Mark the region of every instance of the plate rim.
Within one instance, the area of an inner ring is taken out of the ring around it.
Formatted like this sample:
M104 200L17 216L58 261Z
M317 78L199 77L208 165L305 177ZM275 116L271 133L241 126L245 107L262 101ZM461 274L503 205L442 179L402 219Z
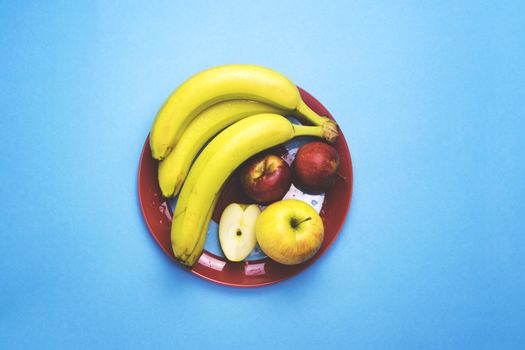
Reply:
M173 261L184 270L205 280L224 286L240 288L252 288L268 286L278 283L291 278L299 274L310 266L320 258L333 244L336 240L344 226L348 217L353 194L353 185L354 179L351 153L343 133L339 127L342 136L339 140L343 143L342 145L348 153L348 173L350 177L348 186L349 190L348 200L344 204L344 216L337 228L333 239L327 243L323 250L316 254L295 270L288 274L284 275L272 280L250 284L241 284L218 280L197 271L193 268L189 268L183 265L175 259L164 249L163 245L154 233L153 227L148 220L144 204L143 194L141 190L142 177L141 172L143 165L144 158L151 155L145 155L149 141L150 132L148 134L140 154L137 182L138 198L143 220L148 228L149 234L155 241L163 253L172 261ZM297 86L302 98L306 96L309 101L304 101L308 104L308 102L315 104L320 108L327 112L327 116L331 119L337 122L325 106L313 96L301 87ZM214 258L221 258L210 252L204 249L203 253ZM265 261L271 258L264 258L262 259L250 261L251 264L260 261Z

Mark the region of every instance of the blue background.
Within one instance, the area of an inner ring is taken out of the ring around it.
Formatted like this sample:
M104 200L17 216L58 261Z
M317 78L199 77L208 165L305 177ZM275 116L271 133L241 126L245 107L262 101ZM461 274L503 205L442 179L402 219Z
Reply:
M104 1L0 2L0 136L2 141L0 187L0 348L79 349L205 348L294 349L344 348L361 349L516 349L525 347L525 237L525 141L525 35L524 2L391 1L333 2L306 1L222 2L192 1L108 2ZM246 290L214 285L185 272L167 258L150 237L140 214L136 190L139 155L154 116L167 95L186 78L206 67L235 62L260 64L276 69L317 97L335 115L348 141L353 158L355 181L353 201L344 229L331 249L304 273L275 286Z

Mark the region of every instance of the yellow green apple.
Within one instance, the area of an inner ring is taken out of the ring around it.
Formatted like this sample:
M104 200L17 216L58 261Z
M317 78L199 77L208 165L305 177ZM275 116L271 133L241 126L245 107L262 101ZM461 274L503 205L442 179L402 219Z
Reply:
M324 226L321 218L314 208L306 202L294 199L288 199L272 203L260 214L256 221L255 230L257 241L263 252L272 259L282 264L293 265L301 263L311 258L320 249L324 236Z

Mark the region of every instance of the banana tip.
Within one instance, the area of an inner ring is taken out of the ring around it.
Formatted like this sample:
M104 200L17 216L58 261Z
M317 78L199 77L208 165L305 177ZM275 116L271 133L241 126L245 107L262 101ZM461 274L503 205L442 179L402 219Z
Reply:
M150 137L150 145L152 157L160 161L164 159L171 151L173 147L166 146L162 145L162 147L155 147L152 142Z

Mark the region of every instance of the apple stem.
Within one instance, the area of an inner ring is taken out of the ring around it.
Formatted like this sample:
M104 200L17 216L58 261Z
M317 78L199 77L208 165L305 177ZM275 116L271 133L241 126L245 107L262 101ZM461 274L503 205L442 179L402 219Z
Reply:
M335 175L336 175L345 182L349 181L348 180L347 177L343 175L338 172L336 172Z
M293 219L291 223L292 227L292 228L296 228L297 227L301 224L312 219L311 217L308 217L303 220L298 222L294 219Z

